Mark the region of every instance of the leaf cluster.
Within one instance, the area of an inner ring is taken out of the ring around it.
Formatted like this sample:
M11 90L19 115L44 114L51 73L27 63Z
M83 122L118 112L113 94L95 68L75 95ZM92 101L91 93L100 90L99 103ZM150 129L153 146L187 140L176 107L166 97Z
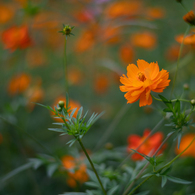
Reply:
M84 115L83 112L83 107L80 107L78 111L76 116L74 117L77 108L75 108L72 110L71 111L69 106L68 108L68 97L66 103L65 107L60 108L59 104L54 110L49 106L46 106L41 104L37 104L46 108L54 113L54 117L62 120L63 122L56 123L52 123L55 125L62 126L58 128L49 128L48 130L62 133L59 135L73 135L75 138L66 143L70 145L68 146L72 146L75 142L76 140L80 139L84 138L83 137L88 131L95 122L102 116L104 112L100 113L101 114L95 113L94 112L86 122L86 117L88 113L88 110Z

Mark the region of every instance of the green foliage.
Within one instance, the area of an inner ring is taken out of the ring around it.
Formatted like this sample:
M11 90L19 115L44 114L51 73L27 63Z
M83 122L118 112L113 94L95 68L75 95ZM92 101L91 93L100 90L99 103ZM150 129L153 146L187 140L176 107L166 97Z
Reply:
M166 124L166 126L170 126L176 131L177 131L178 148L179 148L181 140L183 127L188 127L192 125L191 122L193 122L189 119L191 114L194 110L194 106L192 106L191 111L189 114L185 114L187 113L186 110L182 111L181 110L181 100L178 99L174 100L168 100L164 97L161 95L159 95L159 96L164 103L168 107L163 110L164 112L168 112L172 114L170 117L170 121L172 121L168 124ZM172 103L175 102L174 104Z

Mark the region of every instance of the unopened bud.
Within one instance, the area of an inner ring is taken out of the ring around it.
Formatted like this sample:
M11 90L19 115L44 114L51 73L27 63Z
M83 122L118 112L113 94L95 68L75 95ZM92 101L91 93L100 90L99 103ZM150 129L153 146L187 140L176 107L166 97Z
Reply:
M58 104L61 108L63 108L65 103L63 102L65 101L59 101Z
M195 13L194 15L193 11L188 12L186 15L183 16L184 21L192 25L195 25Z
M63 25L63 29L60 31L58 31L64 35L66 35L70 36L71 35L75 35L71 33L71 32L74 27L75 26L72 27L68 25Z
M184 90L189 90L189 86L186 82L183 86Z
M111 143L106 143L105 146L106 149L109 150L113 149L113 144Z
M57 107L57 109L60 113L62 110L62 108L61 107Z
M191 102L191 103L194 107L195 103L195 99L192 99Z

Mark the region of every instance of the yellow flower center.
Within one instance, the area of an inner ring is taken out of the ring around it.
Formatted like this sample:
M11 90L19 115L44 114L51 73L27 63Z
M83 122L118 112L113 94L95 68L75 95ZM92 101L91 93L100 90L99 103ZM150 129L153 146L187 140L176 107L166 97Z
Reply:
M139 72L138 75L138 79L143 82L147 79L146 78L145 75L141 72Z

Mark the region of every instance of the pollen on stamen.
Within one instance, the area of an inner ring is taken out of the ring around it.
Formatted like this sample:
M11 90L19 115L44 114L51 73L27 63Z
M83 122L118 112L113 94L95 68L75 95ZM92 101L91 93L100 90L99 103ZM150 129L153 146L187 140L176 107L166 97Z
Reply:
M138 75L139 80L143 82L147 79L146 78L145 75L141 72L139 72Z

